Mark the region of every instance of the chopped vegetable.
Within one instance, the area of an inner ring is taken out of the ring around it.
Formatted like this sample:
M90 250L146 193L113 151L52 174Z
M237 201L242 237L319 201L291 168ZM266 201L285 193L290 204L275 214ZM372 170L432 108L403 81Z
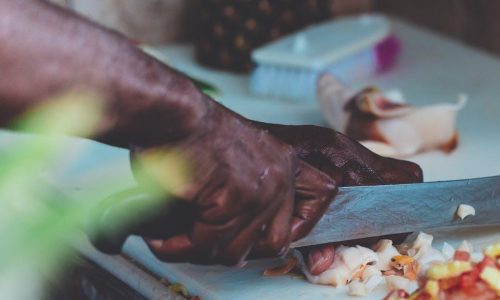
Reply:
M335 248L331 245L326 245L309 251L306 262L302 253L297 250L292 251L294 260L289 259L285 265L265 271L265 275L280 275L288 273L296 264L311 283L330 285L339 287L347 285L349 296L364 296L369 294L378 286L385 281L385 285L390 292L384 300L436 300L440 299L489 300L500 300L500 243L491 246L486 249L484 254L473 251L472 245L465 241L455 250L451 245L444 243L442 252L432 247L433 236L420 232L412 242L408 242L395 248L390 240L381 240L371 249L359 246L354 247L340 246ZM316 266L308 261L322 261L322 255L333 259L333 263L324 271L315 276L310 270Z
M359 281L352 281L348 286L349 290L348 294L351 296L365 296L369 293L365 284Z
M462 220L471 215L474 216L475 214L475 210L472 206L464 204L460 204L457 210L457 214Z
M285 263L285 264L265 270L263 274L265 275L263 276L278 276L287 274L293 270L296 266L298 261L296 257L290 256Z
M432 266L427 272L427 276L420 280L423 286L410 296L396 298L391 292L386 299L391 300L402 300L400 299L413 300L448 299L481 300L496 300L500 299L500 267L495 260L498 253L496 244L487 248L485 252L489 253L478 263L474 263L470 261L471 253L467 251L461 250L456 251L451 262L443 263ZM473 248L468 247L469 251Z
M464 251L460 250L457 250L454 255L453 259L457 261L470 261L471 256L469 252Z
M484 268L480 275L480 278L489 284L491 288L493 288L499 295L500 297L500 272L497 268L491 267L488 267Z
M410 280L416 280L418 272L419 272L419 265L417 261L413 258L409 256L405 255L396 255L398 256L394 256L391 260L391 267L396 270L396 275L400 275Z
M492 245L486 248L485 253L488 256L494 259L498 258L500 255L500 243L498 243L493 245Z
M473 247L472 246L468 241L464 240L460 245L457 250L463 251L471 253L473 251Z
M443 245L442 250L441 250L446 259L450 260L451 259L452 259L455 253L455 251L454 247L449 244L445 242Z
M438 281L434 280L428 280L425 285L424 288L424 292L428 294L431 298L437 298L440 289Z
M386 283L389 290L401 289L408 290L406 291L412 290L412 286L414 286L410 280L404 277L395 275L385 276Z
M390 292L384 299L385 300L396 300L407 299L410 295L403 289L398 289Z
M185 286L179 283L175 283L170 286L170 290L174 293L181 295L185 297L189 297L189 292Z
M470 262L458 261L453 261L448 263L440 264L432 266L427 272L427 276L431 279L437 280L442 279L458 276L463 273L472 270L472 266Z

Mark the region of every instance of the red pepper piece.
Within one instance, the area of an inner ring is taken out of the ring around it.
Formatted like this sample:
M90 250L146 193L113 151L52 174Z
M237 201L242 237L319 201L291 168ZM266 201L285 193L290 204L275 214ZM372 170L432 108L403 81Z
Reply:
M494 259L488 256L485 256L481 262L477 265L479 273L485 268L488 267L496 268L496 263Z
M479 273L477 269L475 269L472 271L464 273L460 276L460 280L459 284L461 289L466 289L474 286L479 280Z
M454 257L453 259L457 261L469 261L470 259L470 253L466 251L456 250L458 251L455 251Z

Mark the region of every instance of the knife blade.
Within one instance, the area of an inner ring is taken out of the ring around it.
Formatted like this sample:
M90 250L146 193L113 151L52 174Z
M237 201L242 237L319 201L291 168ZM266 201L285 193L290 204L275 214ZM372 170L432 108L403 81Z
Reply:
M292 243L291 247L298 247L394 234L419 231L428 229L500 225L500 175L498 176L459 180L410 184L346 187L340 187L336 196L325 214L309 235L302 239ZM469 216L462 220L457 216L456 212L460 204L467 204L473 206L476 212L474 216Z

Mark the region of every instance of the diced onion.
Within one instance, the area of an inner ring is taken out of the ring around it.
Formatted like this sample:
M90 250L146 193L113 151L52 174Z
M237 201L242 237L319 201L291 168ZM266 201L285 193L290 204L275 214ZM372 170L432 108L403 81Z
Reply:
M365 284L359 281L352 281L348 286L349 290L348 294L351 296L365 296L368 294L368 290Z
M466 218L468 216L473 216L475 215L475 211L474 207L471 206L466 204L460 204L457 210L457 214L462 220Z

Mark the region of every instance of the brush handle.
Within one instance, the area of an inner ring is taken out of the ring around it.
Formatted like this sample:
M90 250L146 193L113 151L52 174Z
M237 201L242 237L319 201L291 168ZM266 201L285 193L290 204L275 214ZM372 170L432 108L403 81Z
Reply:
M396 63L401 50L401 44L398 38L394 35L389 35L389 36L370 49L367 49L344 59L335 64L331 65L327 70L327 72L332 74L342 81L349 84L367 78L367 77L383 73L390 70Z

